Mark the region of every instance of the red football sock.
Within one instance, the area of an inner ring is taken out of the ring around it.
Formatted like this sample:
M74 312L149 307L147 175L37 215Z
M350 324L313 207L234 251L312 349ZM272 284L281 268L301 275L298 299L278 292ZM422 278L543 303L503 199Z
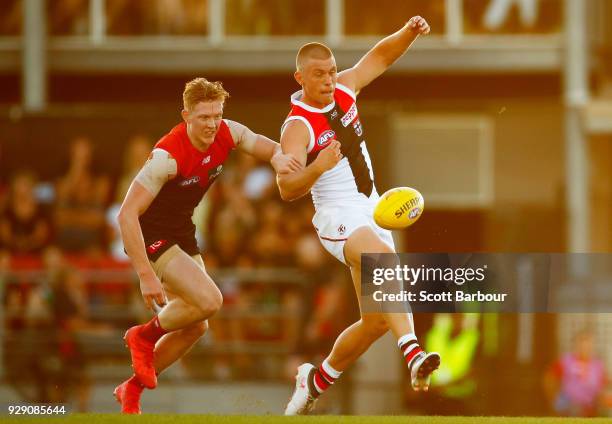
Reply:
M312 379L309 383L309 390L312 396L317 397L335 383L335 382L340 376L342 372L336 370L332 368L329 364L326 359L318 368L314 369L311 373L311 379Z
M411 371L414 359L423 351L420 347L416 339L414 339L400 345L400 350L402 351L409 369Z
M164 334L169 333L161 327L158 316L155 316L153 319L143 326L141 327L140 331L140 335L147 340L155 344Z

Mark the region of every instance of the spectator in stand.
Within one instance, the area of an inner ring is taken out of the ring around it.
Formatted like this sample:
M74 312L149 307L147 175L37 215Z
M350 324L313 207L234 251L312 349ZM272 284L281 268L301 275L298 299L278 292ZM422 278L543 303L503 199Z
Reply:
M290 261L292 266L300 265L294 257L299 247L299 243L305 235L309 234L311 230L311 218L314 213L312 203L308 198L303 198L289 204L282 204L283 209L282 216L289 216L293 218L282 220L281 230L281 234L284 240L283 247L283 255L291 257Z
M39 385L39 398L41 402L66 402L73 398L76 402L76 408L80 413L88 410L90 382L86 372L86 364L79 335L86 333L98 333L107 331L107 326L92 324L88 318L88 303L86 289L83 278L80 272L66 264L62 252L55 246L46 249L43 255L43 272L41 278L29 294L25 315L30 329L29 335L32 339L27 350L29 361Z
M235 12L227 15L227 23L228 33L232 35L270 35L272 28L272 23L269 14L270 11L263 0L228 0L227 10L231 10Z
M106 8L106 30L109 35L130 35L149 34L153 33L152 22L153 18L151 8L146 7L150 0L106 0L105 4Z
M3 291L2 300L3 316L4 320L2 329L3 335L1 342L3 353L2 361L6 380L24 400L31 402L48 402L49 398L46 393L45 374L39 371L45 366L45 361L39 361L36 353L42 351L41 346L45 346L44 341L32 336L28 329L27 308L29 287L25 284L20 284L11 271L11 256L7 250L0 250L0 291Z
M428 21L433 31L443 32L445 23L445 0L404 0L400 2L393 0L379 0L374 2L369 0L351 0L351 7L345 9L345 26L348 35L363 35L367 36L387 34L394 31L403 24L405 17L416 11Z
M30 171L19 171L12 179L8 202L5 210L0 217L0 245L10 250L13 254L22 255L30 255L40 253L50 240L51 228L47 213L37 200L35 194L36 179Z
M240 188L239 175L235 169L229 169L219 177L216 185L211 188L209 204L210 208L206 233L209 237L206 247L216 264L221 267L229 267L236 266L239 262L245 266L252 266L252 259L246 255L249 236L257 224L257 215L255 207L245 196Z
M48 17L49 33L52 35L87 35L89 28L88 20L89 16L89 0L55 0L47 3L48 7Z
M124 198L131 183L136 175L145 163L153 145L152 141L147 136L140 134L138 134L131 137L128 142L123 157L123 170L121 175L118 180L114 198L114 203L121 203Z
M240 177L240 190L249 201L258 202L264 199L270 199L277 195L277 191L275 183L275 174L264 164L258 161L254 158L248 155L239 155L236 167L236 172Z
M228 0L227 10L234 11L227 16L227 24L228 34L235 35L280 36L285 36L305 34L317 34L322 35L324 31L324 20L316 19L325 13L325 4L323 0L311 0L306 8L300 8L296 3L283 0Z
M207 13L208 9L206 0L157 0L154 6L156 13L157 32L160 34L178 34L205 35L207 32Z
M63 367L60 382L60 388L65 389L64 398L74 398L77 402L77 411L82 412L87 412L90 394L90 383L86 370L86 363L81 344L78 337L80 332L87 331L91 326L88 320L88 307L86 289L81 273L68 267L63 267L60 272L49 280L51 292L49 307L53 327L57 334L58 348ZM52 248L47 251L44 258L48 268L52 266L50 261L62 261L61 254L58 249Z
M109 190L109 182L107 177L94 175L92 160L93 154L93 147L91 141L84 137L78 137L73 142L70 149L70 157L67 174L61 177L57 185L57 198L55 214L55 221L58 245L64 250L72 252L99 252L102 245L105 226L105 203L107 199Z
M24 316L25 302L24 292L17 282L10 268L10 253L5 250L0 250L0 295L1 307L0 314L2 319L0 333L1 331L4 335L1 341L2 345L3 356L0 360L3 364L3 368L6 369L5 377L12 384L20 373L14 371L13 365L19 353L13 349L15 335L22 331L25 326Z
M259 215L260 221L257 226L257 231L252 235L250 246L250 253L255 259L255 263L259 266L263 267L268 266L286 266L290 265L291 259L284 247L286 242L282 235L283 207L278 201L270 200L262 204Z
M230 211L226 210L224 214L219 215L219 225L230 224L226 227L219 226L217 230L213 234L215 242L215 254L219 266L224 267L236 267L244 255L244 242L243 233L233 224L234 220L233 216ZM248 265L248 261L244 259L245 265Z
M5 250L0 250L0 298L2 301L4 323L0 323L8 333L9 339L11 331L18 331L23 328L23 308L25 304L24 300L24 296L11 271L10 265L11 257L9 251Z
M7 208L9 195L9 190L7 186L1 178L0 179L0 216L2 216ZM0 246L2 246L2 242L0 240ZM1 160L1 155L0 158Z
M606 383L606 374L603 361L595 355L594 346L594 335L590 329L584 329L576 334L572 343L572 350L564 355L556 362L551 367L544 376L544 387L552 408L556 414L564 416L573 416L592 417L600 415Z
M206 0L107 0L107 26L109 34L118 35L180 35L184 34L197 35L207 35L208 7Z

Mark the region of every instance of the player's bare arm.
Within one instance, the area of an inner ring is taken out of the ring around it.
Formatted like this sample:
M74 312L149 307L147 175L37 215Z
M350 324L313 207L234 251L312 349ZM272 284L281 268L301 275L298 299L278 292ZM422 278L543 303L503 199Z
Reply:
M383 73L409 49L413 42L417 39L419 35L425 35L429 33L430 29L429 25L425 19L419 16L414 16L398 31L388 36L380 41L369 51L363 56L355 66L342 72L338 76L338 81L342 84L350 88L356 93L369 84Z
M333 168L342 158L339 141L334 140L324 149L319 154L313 162L306 166L307 156L307 148L310 136L308 130L304 124L298 121L288 122L281 136L281 145L284 153L293 155L298 160L302 167L300 170L285 174L281 174L277 175L277 182L279 187L281 198L286 201L290 201L295 200L307 194L318 178L326 171Z
M146 254L144 240L138 217L145 212L161 189L164 183L176 175L176 162L168 153L160 149L155 149L148 160L132 183L119 211L118 220L125 249L140 279L140 287L143 298L148 308L153 310L153 300L159 305L164 305L166 301L162 286L149 261Z
M280 144L260 134L257 134L244 125L234 121L226 120L231 132L232 136L240 150L252 155L258 159L264 161L269 162L278 175L296 171L303 167L299 161L292 154L283 154Z

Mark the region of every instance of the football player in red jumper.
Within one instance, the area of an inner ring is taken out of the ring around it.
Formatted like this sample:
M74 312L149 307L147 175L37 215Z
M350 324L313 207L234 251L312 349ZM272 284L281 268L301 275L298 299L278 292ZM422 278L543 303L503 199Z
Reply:
M183 96L182 122L176 126L156 144L148 160L132 183L119 212L119 223L125 248L140 279L140 288L147 307L154 310L154 303L163 308L150 322L130 328L124 337L131 354L134 375L116 388L114 393L124 413L140 413L140 398L143 388L154 389L157 384L157 375L185 354L207 330L207 319L214 315L222 305L222 295L206 270L195 240L195 227L191 218L195 207L222 170L225 161L232 150L237 148L262 160L269 161L278 174L298 171L301 165L291 154L283 154L279 144L234 121L222 119L224 104L229 95L219 82L210 82L203 78L196 78L186 84Z

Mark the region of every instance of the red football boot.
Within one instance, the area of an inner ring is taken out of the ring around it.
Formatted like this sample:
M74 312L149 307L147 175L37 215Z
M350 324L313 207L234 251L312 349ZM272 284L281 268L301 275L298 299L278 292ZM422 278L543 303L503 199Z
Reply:
M132 366L136 376L141 384L148 389L154 389L157 385L157 379L154 367L154 351L155 343L148 341L140 335L141 326L135 326L127 330L124 337L125 342L131 353Z
M144 387L136 381L135 375L115 388L113 394L118 403L121 405L121 412L124 414L141 414L140 403L140 398Z

